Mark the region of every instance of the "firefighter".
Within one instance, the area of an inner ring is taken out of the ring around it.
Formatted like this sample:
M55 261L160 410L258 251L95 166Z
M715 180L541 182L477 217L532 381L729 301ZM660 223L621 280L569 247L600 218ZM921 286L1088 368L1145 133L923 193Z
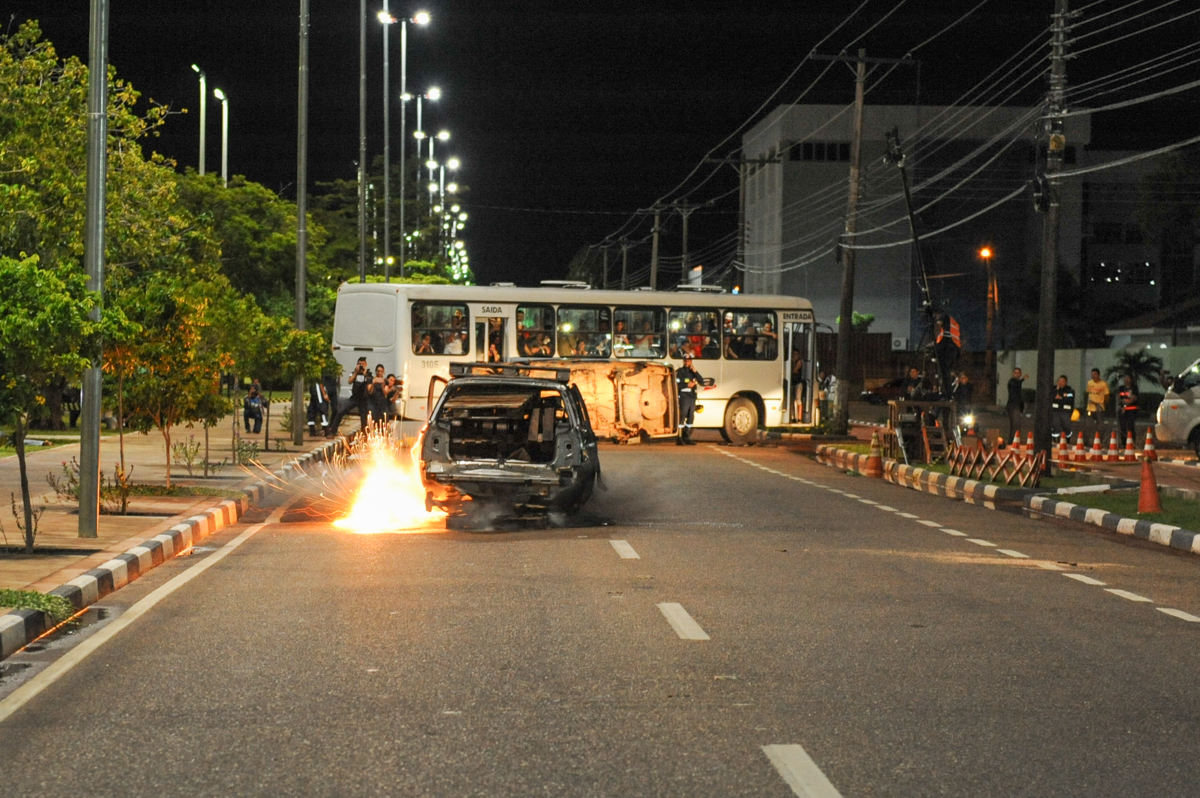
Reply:
M1057 381L1055 391L1051 399L1051 432L1052 438L1057 445L1061 433L1064 442L1070 443L1071 433L1071 418L1075 408L1075 390L1069 386L1066 375L1060 375Z
M693 367L693 361L691 355L684 354L683 365L675 374L678 389L679 403L680 435L677 439L677 445L696 445L691 438L691 431L694 420L697 392L704 379Z
M1135 445L1137 441L1137 435L1135 427L1135 419L1138 409L1139 396L1132 377L1128 374L1123 377L1123 382L1117 393L1117 400L1118 422L1120 439L1119 443L1124 444L1127 439L1127 434L1132 434Z

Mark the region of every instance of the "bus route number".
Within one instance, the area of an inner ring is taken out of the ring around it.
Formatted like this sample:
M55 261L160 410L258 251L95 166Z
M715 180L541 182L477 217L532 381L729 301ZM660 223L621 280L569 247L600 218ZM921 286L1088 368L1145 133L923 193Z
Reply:
M421 367L427 369L437 369L440 365L438 361L434 360L421 360Z

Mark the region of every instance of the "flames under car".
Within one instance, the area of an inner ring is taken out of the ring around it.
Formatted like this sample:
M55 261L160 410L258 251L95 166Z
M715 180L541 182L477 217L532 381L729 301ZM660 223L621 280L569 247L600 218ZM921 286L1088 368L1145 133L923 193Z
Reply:
M575 510L588 500L600 473L597 442L579 391L565 381L503 374L454 376L447 384L422 432L420 447L420 469L429 507L440 506L454 512L462 510L464 500L519 510Z

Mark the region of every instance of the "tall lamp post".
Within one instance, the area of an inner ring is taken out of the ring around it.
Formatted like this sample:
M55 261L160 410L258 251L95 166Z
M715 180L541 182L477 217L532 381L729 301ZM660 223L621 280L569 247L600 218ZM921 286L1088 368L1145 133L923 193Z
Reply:
M401 102L401 129L400 158L402 166L401 171L400 236L400 275L404 277L404 266L406 258L405 239L404 175L406 168L406 103ZM411 17L401 21L401 96L407 95L407 25L409 21L417 25L424 26L429 24L431 17L427 11L419 11ZM387 211L388 201L386 190L390 165L388 154L387 108L389 101L389 92L387 66L387 29L385 26L384 63L385 142L385 222L388 215ZM387 255L390 239L390 231L385 236L385 265L388 260ZM388 12L387 0L384 0L384 13ZM397 21L391 17L390 22Z
M390 113L389 35L390 26L398 21L388 12L388 0L383 0L383 9L378 13L378 18L383 27L383 116L384 132L383 155L384 208L383 223L383 261L385 282L390 279L390 244L391 240L390 219ZM404 71L402 66L402 85Z
M228 182L228 139L229 105L228 100L224 92L219 88L214 88L214 95L222 104L222 144L221 171L223 184L227 186Z
M207 96L207 88L206 73L194 62L191 67L199 76L200 95L199 114L199 145L198 174L203 177L206 172L206 134L207 124L206 120Z
M996 311L998 303L998 288L992 259L994 250L989 246L984 246L979 251L979 257L984 261L987 275L987 295L985 341L985 370L990 391L995 393L997 382L994 340L994 326Z

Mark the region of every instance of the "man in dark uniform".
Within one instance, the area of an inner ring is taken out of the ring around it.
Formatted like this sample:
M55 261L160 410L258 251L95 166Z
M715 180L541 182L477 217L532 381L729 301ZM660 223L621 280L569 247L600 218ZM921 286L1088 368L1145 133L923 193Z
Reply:
M1023 414L1025 409L1022 384L1026 377L1019 368L1014 368L1012 375L1007 385L1008 395L1006 409L1010 423L1009 440L1021 429Z
M1135 447L1137 446L1137 435L1134 420L1138 410L1139 398L1137 390L1132 377L1128 374L1123 377L1123 382L1117 393L1117 402L1119 433L1120 437L1119 444L1123 446L1127 439L1127 433L1132 434Z
M679 398L680 436L677 440L677 445L695 445L691 438L691 431L694 420L697 390L703 382L703 378L693 367L693 361L691 355L685 355L683 359L683 366L675 372Z
M342 419L352 411L357 410L360 420L361 430L365 431L367 427L367 419L368 407L366 386L371 379L368 367L367 358L363 356L358 358L354 371L348 377L347 381L351 388L351 397L346 406L339 409L331 424L332 431L336 435L339 429Z
M310 381L308 385L309 402L307 409L307 423L309 434L314 436L326 433L329 425L329 408L328 395L322 383L318 381ZM319 434L317 427L318 420L320 424Z
M1071 418L1075 408L1075 390L1069 386L1066 375L1060 375L1057 381L1056 388L1051 400L1051 433L1053 441L1056 445L1061 435L1066 443L1070 443L1071 433Z

